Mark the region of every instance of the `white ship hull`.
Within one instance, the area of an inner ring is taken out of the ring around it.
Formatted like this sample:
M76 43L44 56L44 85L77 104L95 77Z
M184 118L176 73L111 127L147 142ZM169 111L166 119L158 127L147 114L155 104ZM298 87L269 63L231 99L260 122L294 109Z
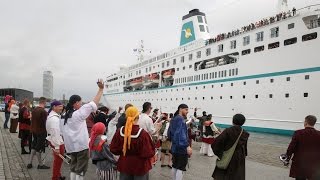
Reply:
M196 59L172 66L176 68L179 67L180 71L175 72L175 80L173 86L161 87L157 89L128 92L124 92L119 88L118 93L106 93L105 97L109 104L114 107L123 106L127 103L131 103L141 109L143 103L147 101L151 102L154 108L158 108L163 112L174 112L177 108L179 104L184 103L189 106L189 115L193 115L194 108L199 108L198 115L205 111L213 115L214 122L222 126L227 126L232 124L232 116L237 113L241 113L245 115L247 119L245 126L248 130L284 134L291 134L295 130L303 128L303 123L305 116L312 114L320 118L319 104L320 102L320 58L319 54L320 46L320 37L309 41L302 41L302 35L316 32L320 36L320 27L308 29L302 20L304 16L298 15L283 21L263 27L218 43L210 44L197 49L192 49L188 51L154 62L154 64L159 64L173 59L177 59L184 54L186 57L191 53L196 54L200 49L203 55L207 48L217 49L217 45L223 43L228 47L230 41L235 40L239 41L237 48L232 50L227 50L223 53L214 52L208 57L204 56L203 59L213 58L217 56L235 52L239 52L239 58L236 63L229 64L195 71L194 68L187 68L183 72L181 67L186 66L193 65L197 62L202 60L202 58ZM247 46L242 46L242 41L243 37L250 34L254 36L256 32L265 31L265 39L259 43L254 40ZM269 37L269 29L277 26L280 28L280 36L276 38ZM297 36L297 43L288 46L284 46L284 40ZM268 49L268 44L280 41L280 48ZM264 45L264 51L255 53L253 48ZM227 72L225 77L215 77L214 74L225 71ZM252 52L248 55L241 55L241 51L250 48ZM288 30L288 24L295 23L295 29ZM320 129L319 120L315 127ZM195 79L198 74L201 79ZM232 70L238 72L233 74ZM312 15L313 12L305 15ZM162 69L155 69L156 72Z

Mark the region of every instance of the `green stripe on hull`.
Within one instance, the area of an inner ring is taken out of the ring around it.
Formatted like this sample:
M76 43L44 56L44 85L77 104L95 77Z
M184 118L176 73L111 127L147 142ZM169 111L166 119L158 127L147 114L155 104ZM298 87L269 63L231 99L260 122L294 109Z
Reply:
M267 133L274 134L289 136L292 136L294 132L293 130L287 130L279 129L267 128L255 127L247 126L243 126L244 129L251 132ZM215 125L221 128L226 128L231 127L231 125L221 124L217 124Z

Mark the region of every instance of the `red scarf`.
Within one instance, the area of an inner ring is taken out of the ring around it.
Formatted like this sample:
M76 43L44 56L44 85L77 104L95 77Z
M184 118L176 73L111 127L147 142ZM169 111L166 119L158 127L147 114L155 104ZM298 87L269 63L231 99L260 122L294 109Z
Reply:
M99 122L97 123L92 127L91 132L89 145L89 149L92 150L94 146L95 139L98 137L96 136L103 135L106 129L106 128L104 124L100 122Z

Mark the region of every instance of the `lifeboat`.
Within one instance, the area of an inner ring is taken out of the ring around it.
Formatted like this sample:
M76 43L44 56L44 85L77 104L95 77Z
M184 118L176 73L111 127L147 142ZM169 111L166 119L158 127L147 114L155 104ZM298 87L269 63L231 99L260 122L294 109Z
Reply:
M159 79L159 74L155 73L152 74L148 75L147 75L145 79L144 85L147 87L151 87L159 84L160 80Z
M168 70L164 71L162 77L165 79L169 79L173 78L174 73L175 73L173 69Z
M143 81L142 77L138 77L140 78L136 78L132 79L132 81L130 83L131 86L135 88L137 88L143 85Z

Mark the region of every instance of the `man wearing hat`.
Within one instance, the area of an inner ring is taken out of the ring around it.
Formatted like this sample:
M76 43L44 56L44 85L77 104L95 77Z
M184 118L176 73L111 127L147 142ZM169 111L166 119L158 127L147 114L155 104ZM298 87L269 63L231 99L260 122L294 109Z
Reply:
M50 145L53 149L53 158L54 156L52 175L52 180L63 180L66 178L61 176L61 168L63 161L59 156L59 154L64 155L65 148L63 139L61 135L61 131L60 126L61 117L60 115L63 109L63 104L59 101L53 101L51 104L51 109L50 109L46 124L46 128L48 135L46 139L49 141Z

